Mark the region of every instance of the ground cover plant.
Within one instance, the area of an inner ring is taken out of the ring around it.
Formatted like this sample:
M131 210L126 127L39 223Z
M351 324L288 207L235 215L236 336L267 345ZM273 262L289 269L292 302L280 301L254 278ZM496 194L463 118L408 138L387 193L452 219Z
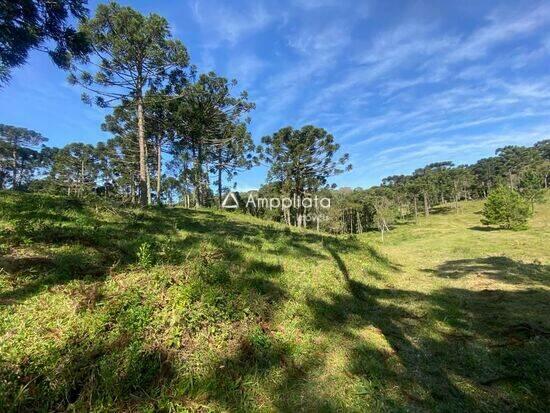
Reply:
M274 411L465 411L544 411L550 394L549 255L544 241L549 232L547 203L538 207L528 231L489 230L479 225L481 202L462 203L459 215L440 207L418 224L400 223L382 240L374 231L350 237L324 235L271 223L237 213L177 208L134 209L58 196L1 192L0 321L0 406L9 411L87 410L92 411Z

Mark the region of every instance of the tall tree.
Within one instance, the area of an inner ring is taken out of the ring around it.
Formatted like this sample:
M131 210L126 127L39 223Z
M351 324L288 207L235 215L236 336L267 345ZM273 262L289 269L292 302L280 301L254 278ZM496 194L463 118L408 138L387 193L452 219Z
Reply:
M496 153L503 163L503 166L506 171L510 188L515 189L518 183L521 178L521 174L533 164L540 162L541 158L540 154L536 149L519 146L507 146L502 148L497 149Z
M83 196L86 192L90 192L95 187L99 169L97 152L92 145L80 143L72 143L60 149L55 155L51 173L51 177L55 183L62 188L66 189L68 195Z
M84 58L83 62L96 68L95 74L73 65L73 73L70 78L71 83L77 83L96 95L96 103L104 107L118 101L132 101L136 112L139 153L139 172L140 202L142 206L147 204L147 170L144 101L145 91L152 86L158 87L169 78L184 77L184 69L188 64L189 58L185 47L179 40L172 40L168 23L163 17L155 14L145 16L129 7L123 7L114 2L99 5L93 18L82 23L79 28L81 33L86 36L92 47L94 59ZM84 100L91 102L90 96L83 95Z
M472 171L476 177L479 185L479 189L483 197L487 197L488 193L499 184L499 182L504 174L504 166L501 158L495 157L491 157L482 159L476 162L471 168Z
M244 116L254 108L254 104L248 101L248 95L245 90L235 97L231 91L238 83L234 80L230 82L225 78L217 76L213 71L207 74L201 74L197 80L184 89L178 102L178 108L175 121L177 128L178 139L176 145L179 153L188 152L194 160L193 173L193 181L196 193L196 206L204 205L205 195L209 186L208 169L204 168L207 163L216 163L215 158L217 153L216 149L235 143L234 149L238 147L237 141L243 142L244 136L234 133L238 124L249 122Z
M20 161L25 153L24 148L34 148L47 141L41 134L35 131L24 128L1 124L0 125L0 139L3 143L5 152L8 152L11 158L12 184L12 189L16 189L18 186L18 175L20 168Z
M352 166L348 163L349 155L345 154L337 160L333 160L339 148L332 135L324 129L309 125L297 130L287 126L272 135L263 137L262 141L265 146L264 156L266 161L271 165L268 175L269 182L282 182L282 188L288 195L303 198L306 193L313 193L323 187L327 186L328 180L331 176L341 173L344 169L350 170ZM300 227L305 225L304 207L300 205L295 209L295 224Z
M550 175L550 139L546 139L538 142L534 144L534 149L539 153L542 158L543 162L539 165L537 169L539 169L541 173L543 180L544 189L548 189L548 178Z

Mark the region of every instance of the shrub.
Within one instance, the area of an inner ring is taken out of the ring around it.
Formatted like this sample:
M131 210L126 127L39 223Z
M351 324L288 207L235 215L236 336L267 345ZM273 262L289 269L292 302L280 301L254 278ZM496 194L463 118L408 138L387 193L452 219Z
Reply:
M144 269L150 268L154 264L155 258L152 244L148 242L144 242L139 245L137 252L137 258L139 266Z
M484 225L498 225L503 228L517 230L526 228L528 219L531 215L531 211L528 202L517 192L505 186L500 186L490 193L485 204L482 212L483 218L481 221Z

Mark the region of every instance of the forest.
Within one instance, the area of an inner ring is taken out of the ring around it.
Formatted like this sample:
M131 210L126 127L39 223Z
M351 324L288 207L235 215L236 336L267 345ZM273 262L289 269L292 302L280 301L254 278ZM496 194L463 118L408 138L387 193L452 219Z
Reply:
M146 135L146 173L144 190L146 205L180 205L190 208L208 207L219 208L239 171L265 162L270 167L268 181L256 191L235 193L241 200L253 197L288 197L310 195L322 196L331 199L331 208L324 211L312 207L300 212L296 207L272 209L253 203L240 202L240 212L296 226L310 227L336 234L353 234L389 226L398 219L413 218L417 221L419 213L428 216L434 205L448 205L459 211L458 201L485 199L492 190L500 186L506 186L520 194L534 210L536 203L543 201L550 171L550 140L541 140L531 147L509 146L496 150L496 156L480 160L472 165L455 165L449 161L432 163L409 174L385 177L379 186L368 188L335 188L326 183L331 177L350 167L344 156L335 163L332 156L339 148L333 137L321 128L306 126L299 130L285 128L263 139L263 145L255 146L245 124L239 123L226 126L235 132L223 138L209 137L194 139L171 130ZM79 198L100 197L123 204L137 205L140 198L138 140L131 124L123 127L113 114L103 126L111 125L117 131L114 138L95 145L72 143L60 149L45 146L46 139L37 132L14 126L0 125L1 141L0 188L68 195ZM227 81L218 78L227 94ZM169 162L162 163L164 153L169 155ZM160 124L148 117L146 112L145 119L154 124ZM202 78L199 83L215 76L211 74ZM117 107L114 114L120 113L124 110ZM204 96L205 101L218 98ZM195 113L201 119L212 119Z

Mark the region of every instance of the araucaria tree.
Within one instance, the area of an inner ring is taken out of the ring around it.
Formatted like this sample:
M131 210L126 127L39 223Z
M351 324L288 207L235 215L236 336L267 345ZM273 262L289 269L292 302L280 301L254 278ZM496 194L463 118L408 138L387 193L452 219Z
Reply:
M28 157L28 149L38 146L48 140L39 133L28 129L8 125L0 124L0 142L2 142L3 161L7 164L9 159L11 171L11 181L12 189L17 189L21 181L23 166L23 159Z
M177 110L173 121L176 126L176 134L175 147L178 157L184 159L194 159L194 164L191 173L192 182L195 188L195 196L196 206L205 205L209 186L209 178L208 171L217 174L218 197L221 197L222 183L222 176L224 171L230 179L239 168L246 169L252 166L254 145L246 129L248 119L244 116L254 108L254 104L248 101L246 90L237 95L232 95L232 88L237 84L235 80L230 82L225 78L217 76L213 71L207 74L201 74L197 80L185 87L177 101ZM206 164L211 164L211 170L205 168Z
M72 27L68 21L71 17L81 20L85 18L87 13L86 0L0 0L0 85L9 79L11 69L25 63L27 59L29 50L40 50L48 53L56 65L66 69L69 65L70 56L84 56L89 50L85 38Z
M180 41L171 39L168 22L161 16L154 14L144 16L131 8L119 6L116 2L99 5L93 18L84 22L79 29L88 40L93 52L92 56L80 62L86 65L84 70L73 64L70 82L79 84L96 95L96 104L105 107L119 101L132 101L136 114L139 151L139 175L140 201L141 205L147 204L146 128L144 111L145 93L151 87L159 87L170 78L182 77L189 60L186 48ZM84 95L84 100L91 102L90 96ZM95 74L85 69L94 68Z
M307 194L313 193L327 186L329 178L346 170L350 170L352 166L348 163L349 155L345 154L337 160L332 160L339 148L332 135L324 129L309 125L297 130L287 126L272 135L263 137L261 142L265 145L264 154L265 160L271 165L268 175L269 182L281 182L281 187L285 194L291 197L303 198ZM293 223L297 226L306 226L305 208L300 203L294 210L295 218Z

